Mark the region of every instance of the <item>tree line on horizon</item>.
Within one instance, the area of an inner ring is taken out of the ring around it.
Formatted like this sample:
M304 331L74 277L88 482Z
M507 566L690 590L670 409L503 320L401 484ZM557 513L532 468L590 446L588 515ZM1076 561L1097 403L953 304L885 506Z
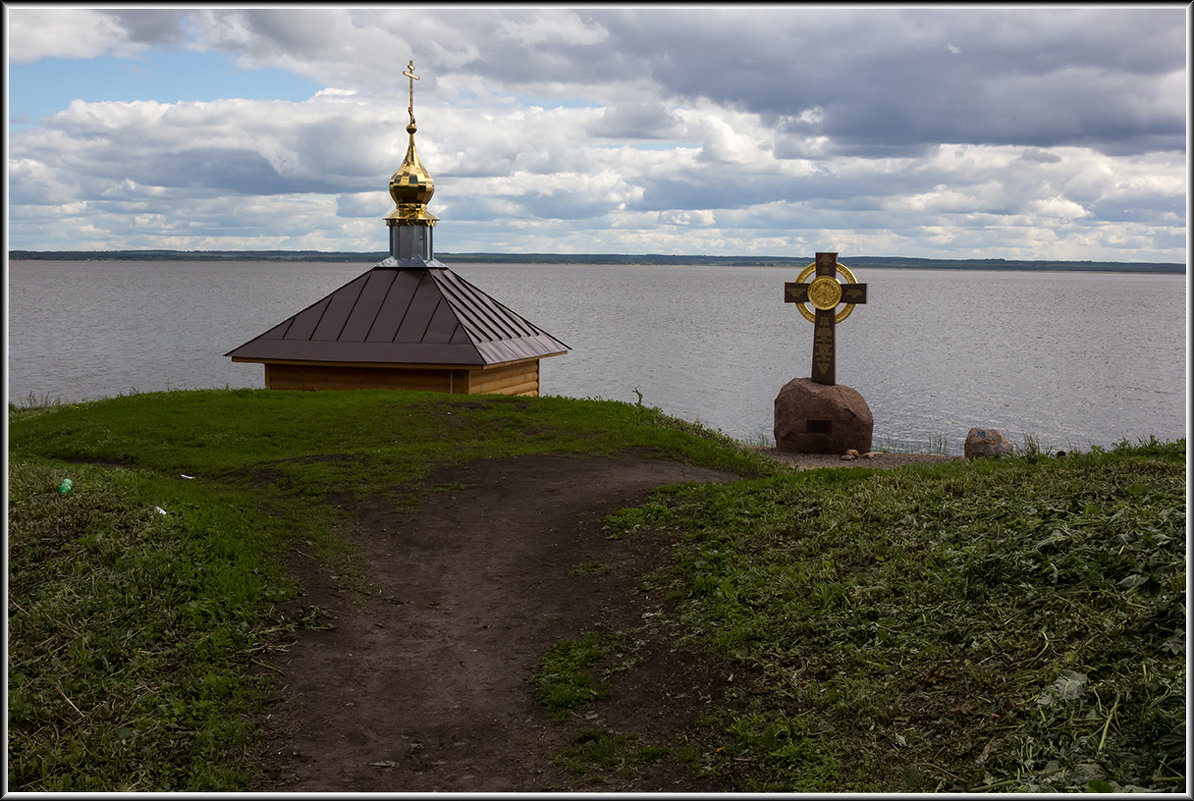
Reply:
M236 250L214 251L147 250L74 251L47 251L11 250L9 260L187 261L380 262L389 254L383 251L369 252L296 250ZM614 265L700 266L767 266L800 268L812 262L814 257L738 256L712 256L657 254L561 254L539 253L439 253L439 257L447 263ZM951 259L855 256L838 258L846 266L865 268L1093 271L1185 274L1186 264L1172 262L1113 262L1076 260Z

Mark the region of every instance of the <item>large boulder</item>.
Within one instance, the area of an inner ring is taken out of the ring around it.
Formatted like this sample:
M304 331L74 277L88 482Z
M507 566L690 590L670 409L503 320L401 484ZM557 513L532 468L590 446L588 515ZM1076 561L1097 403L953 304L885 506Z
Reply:
M852 388L844 385L824 385L814 382L809 378L796 378L784 385L774 401L774 433L777 449L785 452L843 454L852 449L865 454L871 450L873 419L870 409L860 394Z
M1013 455L1013 446L1002 433L995 429L974 427L970 429L964 443L964 455L967 460L971 461L977 458L997 458Z

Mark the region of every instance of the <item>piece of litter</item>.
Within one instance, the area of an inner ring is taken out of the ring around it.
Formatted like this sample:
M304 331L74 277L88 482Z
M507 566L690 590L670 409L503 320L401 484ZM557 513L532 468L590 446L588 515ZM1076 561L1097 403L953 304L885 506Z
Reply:
M195 477L188 475L184 474L180 474L181 478L186 479L192 479Z
M166 510L165 510L159 506L155 506L156 511L158 512L162 515L167 515L167 514Z

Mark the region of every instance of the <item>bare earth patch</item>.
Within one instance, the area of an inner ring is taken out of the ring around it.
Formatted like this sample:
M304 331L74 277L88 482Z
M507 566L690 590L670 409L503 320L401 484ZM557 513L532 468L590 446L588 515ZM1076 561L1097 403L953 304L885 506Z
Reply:
M293 606L328 609L334 617L332 631L303 631L298 642L274 661L285 685L268 710L263 789L314 792L467 792L593 789L576 787L577 777L553 765L553 758L572 743L576 729L550 721L529 682L552 642L574 638L593 627L633 624L647 604L660 600L639 587L642 577L667 566L668 550L650 536L611 539L598 520L616 509L644 504L652 488L679 482L734 480L736 475L664 459L643 451L629 451L615 457L533 456L472 463L433 474L416 506L377 503L361 510L343 532L360 550L354 560L365 577L333 578L298 551L292 562L308 593ZM666 688L675 684L676 662L656 654L634 671L634 684L600 705L602 716L629 721L642 716L643 695L659 687L660 728L684 727L691 699L684 697L670 709ZM689 768L650 770L650 766L617 790L709 790L708 781L692 778Z
M663 598L642 579L667 567L667 545L648 535L611 539L599 520L614 510L644 504L653 488L673 483L735 480L734 474L668 460L638 449L612 457L546 455L489 460L443 470L431 476L415 505L371 500L340 532L356 545L356 576L332 576L298 548L291 562L307 593L291 605L291 614L314 607L331 613L332 630L303 630L297 643L274 661L285 685L268 710L263 770L269 790L316 792L467 792L575 790L703 792L732 789L721 779L696 777L693 767L664 762L594 781L560 769L552 760L574 744L578 728L551 722L529 682L550 644L596 628L632 627ZM653 643L636 656L636 668L615 681L611 695L587 710L593 725L681 740L724 684L723 672L695 657L664 653ZM847 462L830 455L786 454L771 450L766 453L799 469L854 466L884 468L951 457L887 454Z

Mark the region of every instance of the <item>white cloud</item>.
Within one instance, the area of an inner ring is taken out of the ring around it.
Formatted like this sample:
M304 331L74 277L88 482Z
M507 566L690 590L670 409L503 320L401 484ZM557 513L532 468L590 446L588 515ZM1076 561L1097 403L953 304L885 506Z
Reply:
M145 49L144 45L128 40L127 33L116 17L105 12L83 9L20 8L6 8L9 25L8 47L10 62L18 64L30 63L46 57L86 59L102 55L133 57Z
M1061 197L1050 197L1052 198L1034 200L1031 206L1033 211L1040 216L1068 220L1089 216L1090 212L1079 204Z
M7 165L10 190L10 202L15 206L59 206L72 202L77 196L77 188L68 183L67 176L63 175L51 165L32 158L10 158Z
M13 63L53 55L67 36L80 60L102 53L135 55L151 45L224 50L245 68L275 67L318 80L323 88L304 102L229 99L206 102L75 102L37 125L10 130L10 241L12 248L93 247L300 247L376 250L385 248L386 183L406 150L407 60L415 60L419 154L436 181L437 242L442 249L781 254L790 250L923 255L1024 255L1110 258L1153 237L1152 259L1185 260L1184 42L1171 31L1173 14L1112 10L1080 14L1009 9L858 11L779 6L737 9L226 9L11 12ZM1107 46L1131 34L1148 52ZM851 40L850 59L825 43Z
M686 210L684 211L667 211L660 213L658 218L661 223L678 226L702 226L707 227L715 224L716 216L712 210Z
M684 110L678 114L687 124L689 137L697 133L702 149L701 160L735 166L747 169L765 169L775 160L772 152L770 131L763 126L756 115L737 114L721 109L719 114L707 108L700 111Z
M903 197L896 197L888 200L888 208L920 212L967 211L974 210L979 200L974 192L965 192L942 185L938 185L928 192L917 193Z

